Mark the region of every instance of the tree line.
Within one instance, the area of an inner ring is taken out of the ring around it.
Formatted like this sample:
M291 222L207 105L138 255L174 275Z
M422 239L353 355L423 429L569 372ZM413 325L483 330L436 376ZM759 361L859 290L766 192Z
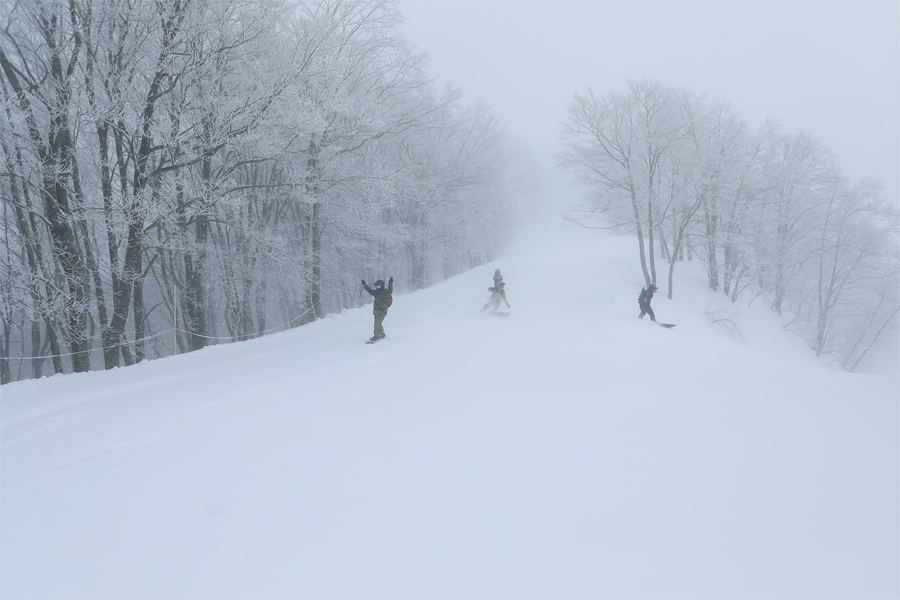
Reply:
M710 290L728 295L733 302L744 296L765 301L822 357L853 372L874 347L897 348L900 283L900 246L897 208L882 196L880 183L874 180L848 181L830 150L809 132L785 133L774 120L753 129L726 100L712 101L679 88L649 80L629 81L624 91L599 94L589 89L571 100L563 127L564 149L557 158L561 167L570 173L588 190L584 203L571 209L571 220L635 233L644 283L667 283L667 298L673 298L676 264L686 256L703 261Z
M0 377L3 383L41 375L114 367L298 326L363 302L358 293L359 279L396 274L400 290L414 290L487 261L505 240L506 223L521 192L498 119L488 107L464 105L461 92L450 86L439 89L425 71L426 55L415 53L400 35L401 18L395 5L385 0L255 0L251 2L207 0L0 0L0 196L2 200L0 275Z

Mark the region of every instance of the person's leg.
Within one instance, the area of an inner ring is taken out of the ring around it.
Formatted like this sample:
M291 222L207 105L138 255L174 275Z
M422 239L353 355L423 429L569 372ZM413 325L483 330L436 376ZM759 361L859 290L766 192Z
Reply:
M375 338L381 338L385 337L384 329L382 325L383 321L386 316L386 312L379 311L375 313L374 333Z
M651 319L651 321L656 322L655 315L651 307L648 306L647 309L647 313L650 317Z

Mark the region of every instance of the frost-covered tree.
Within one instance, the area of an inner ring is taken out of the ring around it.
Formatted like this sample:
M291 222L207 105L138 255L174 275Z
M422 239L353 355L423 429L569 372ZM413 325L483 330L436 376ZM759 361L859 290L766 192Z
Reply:
M636 232L644 278L648 283L656 279L653 245L659 241L663 255L669 259L669 299L672 295L674 266L683 244L700 253L712 292L721 290L735 301L745 290L755 288L756 296L765 298L790 327L804 337L817 353L852 371L877 343L897 347L897 295L890 282L897 281L897 212L880 195L879 186L868 181L852 184L846 180L828 149L810 133L784 134L772 120L753 133L726 101L710 102L678 90L647 81L628 84L628 90L620 93L576 95L569 108L569 118L563 129L567 149L559 156L559 164L587 188L587 201L573 211L572 218L579 222Z
M659 228L663 220L661 203L674 200L682 184L681 176L673 166L688 132L687 115L684 110L685 93L650 80L628 82L628 91L600 96L589 90L586 95L577 94L568 109L569 118L563 129L566 150L558 156L561 167L571 172L590 189L588 202L577 209L583 220L600 214L615 227L633 231L637 236L642 271L646 284L657 282L654 248L659 241Z
M416 287L464 248L472 250L467 267L485 258L501 241L482 235L484 227L500 219L513 189L496 118L485 109L464 107L458 89L437 90L424 70L425 56L412 52L400 34L400 16L394 4L383 0L223 2L205 0L40 0L0 3L0 194L3 204L0 298L0 376L4 381L45 374L47 358L57 374L103 364L106 368L296 326L362 302L354 292L361 274L397 272L401 286Z

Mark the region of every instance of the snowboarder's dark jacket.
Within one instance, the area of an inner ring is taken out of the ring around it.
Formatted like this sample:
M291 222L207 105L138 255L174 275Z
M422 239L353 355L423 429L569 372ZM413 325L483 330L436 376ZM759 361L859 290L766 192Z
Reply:
M649 307L652 299L655 288L651 287L647 288L641 290L639 297L638 302L641 308Z
M393 287L393 278L391 277L386 288L377 289L371 289L363 279L362 285L366 291L374 297L373 313L377 313L381 312L386 313L388 310L388 298L392 295Z

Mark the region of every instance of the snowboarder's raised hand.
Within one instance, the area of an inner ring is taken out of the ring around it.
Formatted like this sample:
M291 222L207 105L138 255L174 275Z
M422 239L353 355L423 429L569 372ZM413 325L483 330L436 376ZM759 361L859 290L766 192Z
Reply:
M393 281L393 277L390 277L389 280L389 285L391 285L392 287Z

